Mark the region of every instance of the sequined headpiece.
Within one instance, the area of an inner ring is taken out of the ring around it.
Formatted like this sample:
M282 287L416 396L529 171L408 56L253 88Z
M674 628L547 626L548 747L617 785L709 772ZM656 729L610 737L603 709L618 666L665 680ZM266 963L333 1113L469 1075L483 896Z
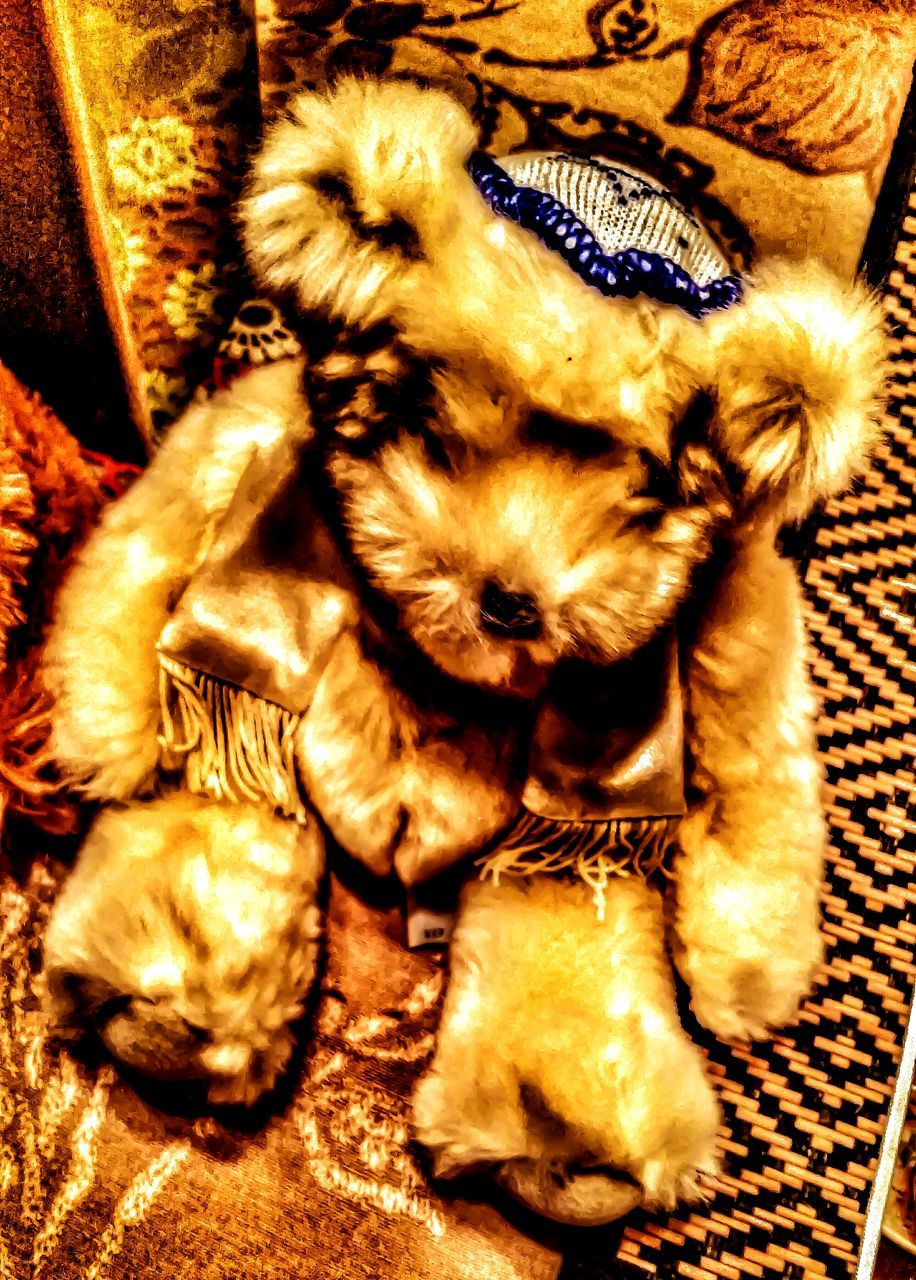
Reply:
M742 298L742 279L729 271L724 256L694 216L665 188L622 164L562 153L522 153L497 160L479 151L472 156L468 166L470 175L493 211L534 233L547 247L561 255L575 273L606 296L630 298L640 294L663 303L676 305L694 317L730 306Z

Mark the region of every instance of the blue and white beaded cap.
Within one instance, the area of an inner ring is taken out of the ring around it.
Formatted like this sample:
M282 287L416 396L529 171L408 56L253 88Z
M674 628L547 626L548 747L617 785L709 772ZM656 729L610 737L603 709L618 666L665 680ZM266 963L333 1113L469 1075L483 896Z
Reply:
M696 318L741 301L742 279L730 271L726 259L699 221L664 187L623 164L563 153L522 153L498 159L477 151L468 162L468 172L492 210L534 233L549 248L559 254L579 277L606 296L632 298L640 294L661 303L675 305Z

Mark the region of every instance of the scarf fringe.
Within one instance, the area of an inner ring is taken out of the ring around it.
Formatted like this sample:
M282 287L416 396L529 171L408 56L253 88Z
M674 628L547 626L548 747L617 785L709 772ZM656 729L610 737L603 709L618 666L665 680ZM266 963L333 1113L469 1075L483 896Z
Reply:
M680 823L680 818L617 819L589 822L565 821L525 813L502 843L493 851L477 861L482 879L490 877L497 886L501 876L526 876L572 872L591 888L599 921L604 919L606 889L610 879L633 875L646 878L658 872L668 878L671 873L665 861Z
M189 789L219 801L266 801L285 816L304 823L307 819L295 765L295 741L302 717L253 694L160 654L160 681L162 765L166 770L183 768ZM496 885L502 877L573 873L591 888L599 921L604 919L606 887L612 879L625 876L671 875L666 860L681 819L661 817L583 822L557 820L525 813L497 848L476 861L482 879L490 877Z
M295 764L295 740L302 716L160 654L161 749L164 769L184 768L189 789L220 801L267 801L283 815L304 823L308 817L302 802Z

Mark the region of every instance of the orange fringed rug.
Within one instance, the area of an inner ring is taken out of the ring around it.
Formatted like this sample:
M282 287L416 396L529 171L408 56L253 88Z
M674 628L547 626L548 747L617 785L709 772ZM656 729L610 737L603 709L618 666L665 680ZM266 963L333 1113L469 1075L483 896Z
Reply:
M75 808L58 797L49 765L50 700L40 681L41 643L69 551L83 538L95 521L104 498L102 483L91 463L82 456L78 445L54 413L0 364L0 822L14 812L25 815L49 832L62 833L73 829Z

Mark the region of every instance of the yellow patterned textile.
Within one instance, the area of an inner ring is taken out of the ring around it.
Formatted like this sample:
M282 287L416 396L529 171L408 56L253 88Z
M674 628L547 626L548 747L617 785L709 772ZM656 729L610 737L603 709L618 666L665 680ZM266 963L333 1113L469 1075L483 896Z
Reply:
M138 426L149 440L176 415L206 371L213 343L234 311L240 286L231 210L239 186L247 142L258 134L258 117L252 30L237 0L44 0L46 24L80 181L90 237Z
M375 75L411 73L447 85L462 98L482 125L484 146L495 154L528 150L580 150L629 161L662 181L717 230L737 265L746 265L754 253L821 256L842 273L853 274L907 93L916 42L914 11L908 0L876 5L864 0L740 0L726 5L717 0L523 0L515 2L454 0L384 3L373 0L256 0L262 95L268 115L277 112L292 90L351 70Z

